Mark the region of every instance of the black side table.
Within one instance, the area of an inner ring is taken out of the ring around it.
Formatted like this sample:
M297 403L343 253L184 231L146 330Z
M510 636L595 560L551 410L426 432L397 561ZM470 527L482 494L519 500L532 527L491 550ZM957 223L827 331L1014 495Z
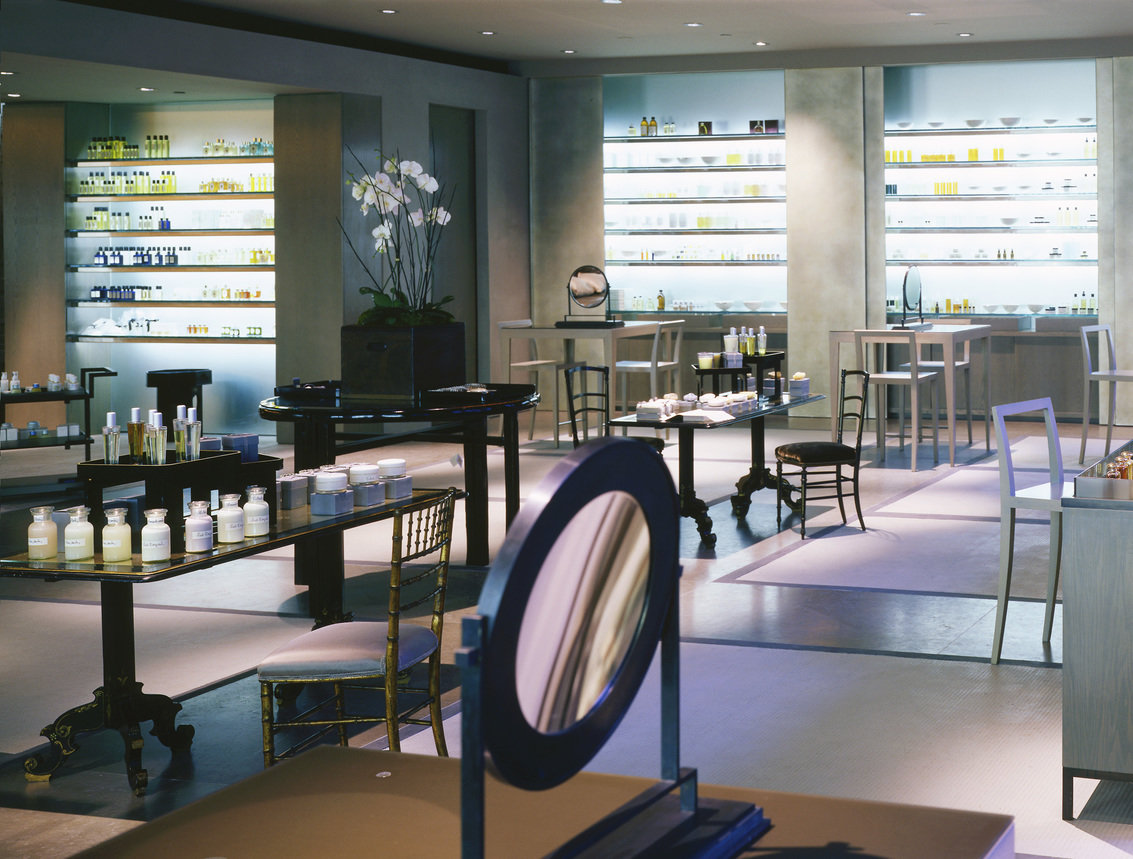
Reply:
M781 371L785 352L780 350L768 350L762 355L743 355L743 367L703 369L696 365L692 368L697 378L698 395L703 394L704 377L711 379L711 387L714 394L720 394L720 377L731 377L733 392L737 389L739 377L747 373L749 367L755 366L754 374L757 378L759 387L757 393L762 396L762 385L765 372L773 369L781 373L776 379L774 395L777 399L783 391Z
M194 406L197 411L197 419L203 422L203 412L202 391L203 385L212 383L212 371L208 369L166 369L146 371L146 386L157 388L157 410L162 413L166 425L170 425L176 414L176 405Z

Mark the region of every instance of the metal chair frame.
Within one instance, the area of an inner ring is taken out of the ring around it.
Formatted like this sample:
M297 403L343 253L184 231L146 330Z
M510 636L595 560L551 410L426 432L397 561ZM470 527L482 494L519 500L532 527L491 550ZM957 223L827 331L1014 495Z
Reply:
M583 362L570 362L538 357L538 341L534 338L528 338L529 350L527 360L513 361L510 348L513 341L509 341L509 354L505 356L508 363L508 379L510 383L514 371L523 371L528 373L529 381L538 387L539 373L550 369L552 377L552 392L551 407L554 415L553 432L554 443L557 448L560 442L560 428L568 422L560 420L559 379L559 372L567 367L579 365ZM530 318L498 322L498 328L520 329L533 327L533 322ZM529 429L529 438L533 440L538 408L531 409L531 421Z
M777 505L776 518L778 532L782 525L781 512L784 493L784 463L797 467L797 471L789 472L787 476L800 475L800 538L806 538L806 507L808 500L837 499L843 524L848 524L844 503L844 485L849 484L852 488L852 494L861 530L865 530L859 495L859 480L862 434L867 415L869 373L865 371L841 369L839 410L836 435L832 442L804 442L782 445L776 448ZM854 443L852 447L844 442L846 420L855 420ZM847 393L847 377L856 378L858 382L857 392ZM847 466L852 468L851 474L844 474L842 469ZM808 455L813 458L813 464L806 462ZM818 480L808 479L813 475L819 476ZM816 488L823 494L813 494Z
M599 430L599 436L610 436L610 391L609 368L605 366L579 365L563 369L568 409L574 447L578 447L589 438L590 416L596 415L595 425ZM596 382L596 390L592 389L591 381Z
M400 751L399 726L405 724L431 726L438 755L447 756L440 706L441 647L456 489L450 489L445 495L401 508L394 516L387 621L357 621L321 627L303 634L269 656L259 668L263 746L265 768L309 748L330 732L337 731L339 745L348 746L347 726L385 723L390 751ZM380 662L380 667L397 666L397 670L353 671L326 670L326 663L320 656L318 667L272 670L271 658L315 647L329 636L348 636L352 662L362 651L370 662ZM428 630L436 641L411 663L400 652L403 614L421 605L431 605ZM276 698L295 700L303 686L330 682L333 693L290 717L279 716ZM350 689L384 692L384 713L349 713L346 704L346 691ZM278 753L274 738L281 731L294 728L315 728L314 732ZM428 666L426 687L410 685L410 669L426 661ZM406 694L424 697L407 705L400 699ZM406 567L408 563L434 557L426 566ZM427 707L428 719L415 715ZM333 705L333 715L325 714Z
M650 396L655 398L661 395L659 384L660 376L664 374L670 387L674 385L680 374L680 353L683 340L684 320L676 320L656 323L649 361L633 360L617 360L613 369L616 374L621 374L621 390L622 414L630 411L628 396L628 378L631 373L648 373L650 382Z
M1078 463L1084 463L1089 424L1089 410L1091 385L1096 382L1098 387L1099 411L1101 400L1101 387L1103 382L1109 383L1109 402L1105 452L1102 457L1109 455L1112 441L1112 434L1115 417L1117 382L1133 382L1133 370L1117 368L1116 356L1112 327L1108 324L1082 326L1080 331L1083 354L1084 373L1081 446ZM1094 369L1094 363L1088 335L1096 333L1099 337L1099 350L1104 336L1108 367L1104 369Z

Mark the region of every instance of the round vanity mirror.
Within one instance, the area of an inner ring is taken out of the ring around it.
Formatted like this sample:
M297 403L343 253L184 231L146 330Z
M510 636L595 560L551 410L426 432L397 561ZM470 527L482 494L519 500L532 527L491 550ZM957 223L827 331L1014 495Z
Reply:
M571 275L568 282L568 293L572 302L583 308L592 308L600 306L606 301L609 291L609 284L602 270L592 265L584 265L577 268Z
M919 311L921 304L921 280L918 268L915 266L911 266L907 270L904 277L903 286L903 291L904 309Z
M484 584L477 612L485 621L480 658L481 733L488 765L503 779L525 789L549 789L580 771L604 744L630 706L654 656L677 582L679 504L670 471L654 450L640 440L604 437L585 444L559 462L528 497L511 527Z
M516 682L520 708L527 722L542 734L567 730L591 711L620 669L639 625L644 605L650 555L649 532L642 509L628 493L617 491L598 496L576 513L555 541L536 578L520 629L516 658Z

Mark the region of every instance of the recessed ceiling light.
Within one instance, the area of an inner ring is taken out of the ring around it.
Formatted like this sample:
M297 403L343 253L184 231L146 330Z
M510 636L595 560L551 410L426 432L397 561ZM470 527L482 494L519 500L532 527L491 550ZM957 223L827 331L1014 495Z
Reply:
M572 49L564 49L563 48L562 53L567 54L574 54L576 50Z
M961 38L968 38L972 36L973 34L969 32L959 32L961 33L957 33L957 36Z
M927 15L927 13L920 11L912 11L905 13L910 17L923 17Z
M4 70L0 70L0 76L11 76L16 74L16 72L12 71Z
M703 26L703 24L699 22L687 22L683 25L690 28L698 28Z
M138 87L139 91L144 92L151 92L155 91L153 87L140 86L142 87Z
M22 94L18 93L8 93L7 92L6 97L11 98L20 98Z
M613 5L620 5L624 0L601 0L602 4Z
M752 44L759 47L765 47L769 43L765 43L767 42L760 40L762 41L757 41Z
M481 35L486 36L491 36L495 35L495 31L487 30L485 30L480 32Z
M396 14L398 10L390 9L382 9L380 13L388 15Z

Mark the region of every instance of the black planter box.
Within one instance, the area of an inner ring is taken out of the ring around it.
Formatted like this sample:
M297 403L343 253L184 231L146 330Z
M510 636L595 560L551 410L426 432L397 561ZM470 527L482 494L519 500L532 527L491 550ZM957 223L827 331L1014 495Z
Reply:
M341 327L342 396L351 398L390 399L403 400L421 391L458 385L466 383L464 323L456 322L441 325L400 328L350 325Z

